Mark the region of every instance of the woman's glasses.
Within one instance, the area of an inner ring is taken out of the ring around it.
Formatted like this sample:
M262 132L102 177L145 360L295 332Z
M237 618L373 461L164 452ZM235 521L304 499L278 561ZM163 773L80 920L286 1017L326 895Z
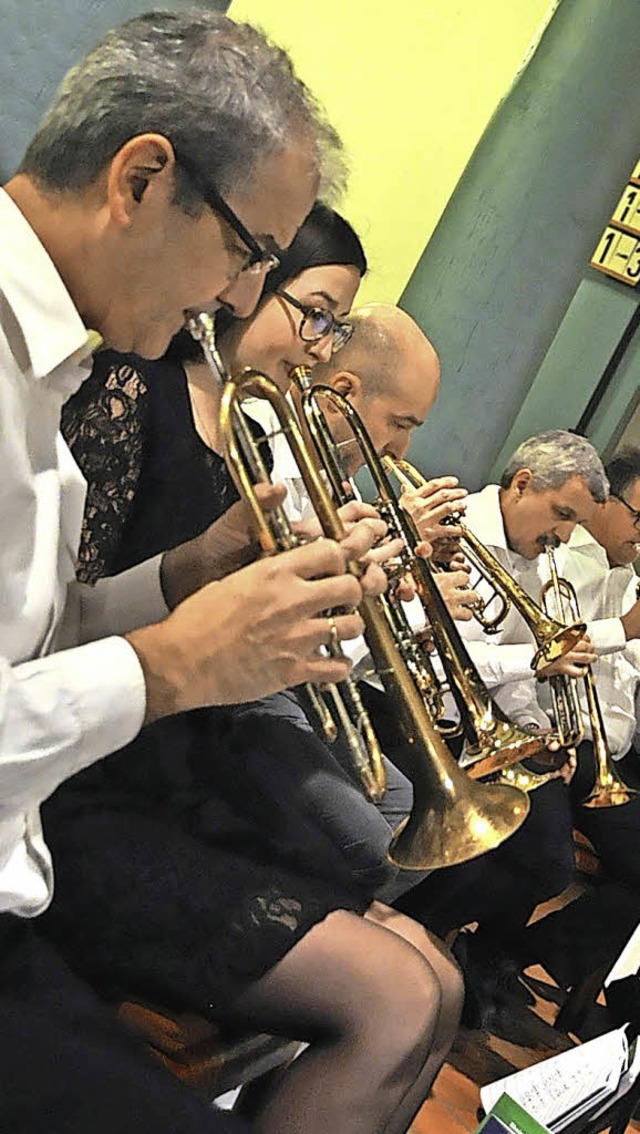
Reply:
M277 289L275 293L283 298L291 305L302 313L303 317L299 329L299 335L304 342L316 342L328 335L332 334L332 354L342 348L349 340L353 333L353 327L350 323L338 321L330 310L304 304L283 289Z

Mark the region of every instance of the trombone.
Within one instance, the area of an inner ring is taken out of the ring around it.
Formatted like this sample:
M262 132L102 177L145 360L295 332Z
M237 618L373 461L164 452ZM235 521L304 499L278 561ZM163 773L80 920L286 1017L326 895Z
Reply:
M583 679L588 716L591 725L592 741L596 763L596 776L593 788L582 804L588 808L597 808L623 805L634 799L639 792L625 784L617 777L607 738L605 725L592 667L588 666ZM577 745L583 739L585 731L577 686L579 680L561 675L556 675L550 678L551 699L557 727L563 735L562 744ZM551 579L542 587L541 602L547 610L552 594L556 612L575 621L580 617L576 592L569 580L558 575L553 544L548 543L545 550Z
M506 785L478 783L468 778L452 756L412 675L411 668L395 632L395 621L388 597L384 595L377 599L365 598L360 608L365 624L365 638L386 693L395 709L403 732L415 755L411 776L414 786L414 802L411 814L394 833L389 853L392 862L409 869L430 869L467 861L497 846L521 825L529 810L529 798L519 789ZM330 387L319 386L304 390L301 396L302 411L311 439L338 501L344 497L343 477L336 457L334 442L317 399L325 395L349 422L367 463L381 489L382 515L390 521L392 533L403 532L402 525L394 523L393 508L399 511L379 458L361 420L347 399ZM320 480L321 489L335 510L330 496Z
M284 400L273 383L258 371L247 369L240 379L230 379L215 343L214 321L208 314L202 313L189 320L188 329L201 346L206 359L217 381L223 388L224 421L221 419L227 462L240 495L250 506L261 550L266 555L293 548L300 543L283 508L276 508L266 513L257 500L253 485L259 482L268 482L270 478L255 438L240 405L240 394L253 388L274 404L273 390ZM382 753L369 717L362 703L356 681L348 678L338 684L325 687L324 692L330 696L347 741L351 760L366 796L374 803L382 799L386 789L386 773ZM313 684L306 684L305 691L316 714L325 740L330 744L336 739L338 731L334 718L321 693ZM332 642L327 649L337 657L341 652L339 642Z

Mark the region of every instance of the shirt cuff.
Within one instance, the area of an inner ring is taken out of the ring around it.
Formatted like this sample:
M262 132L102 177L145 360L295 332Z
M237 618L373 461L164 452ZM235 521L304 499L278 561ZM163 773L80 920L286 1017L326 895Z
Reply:
M111 637L73 649L65 650L21 667L21 676L28 679L30 668L35 676L41 671L50 669L62 703L66 703L70 719L75 725L76 743L69 746L69 767L63 770L61 780L127 744L137 735L143 724L146 707L146 689L143 671L135 651L123 637Z
M491 645L485 642L467 639L464 644L482 679L489 688L493 689L506 683L530 680L532 676L532 662L534 654L534 646L527 644L501 644Z
M587 624L587 632L598 655L606 655L624 649L626 642L625 632L620 618L609 618L594 621Z

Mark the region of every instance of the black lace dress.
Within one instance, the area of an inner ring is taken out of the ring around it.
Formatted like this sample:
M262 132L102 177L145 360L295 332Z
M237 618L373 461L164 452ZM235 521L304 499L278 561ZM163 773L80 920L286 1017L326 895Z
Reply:
M155 722L126 747L65 783L43 808L45 831L56 865L56 895L50 911L39 921L73 966L110 998L135 992L167 1006L218 1017L241 990L275 964L314 924L339 907L364 912L382 875L367 860L355 871L322 825L299 804L305 777L326 774L328 754L293 700L285 694L262 705L202 710ZM237 498L223 461L203 444L195 428L184 372L169 363L150 363L105 352L97 356L93 374L64 409L63 430L89 485L78 574L86 581L116 573L200 533ZM287 783L278 781L283 751L288 750ZM335 783L354 791L335 760Z

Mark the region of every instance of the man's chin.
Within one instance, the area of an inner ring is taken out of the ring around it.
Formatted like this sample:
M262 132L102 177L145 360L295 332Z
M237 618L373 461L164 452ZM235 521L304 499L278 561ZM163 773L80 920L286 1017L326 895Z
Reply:
M156 360L164 356L173 337L173 334L166 332L160 334L157 330L152 334L145 333L134 337L133 345L128 350L147 360Z

